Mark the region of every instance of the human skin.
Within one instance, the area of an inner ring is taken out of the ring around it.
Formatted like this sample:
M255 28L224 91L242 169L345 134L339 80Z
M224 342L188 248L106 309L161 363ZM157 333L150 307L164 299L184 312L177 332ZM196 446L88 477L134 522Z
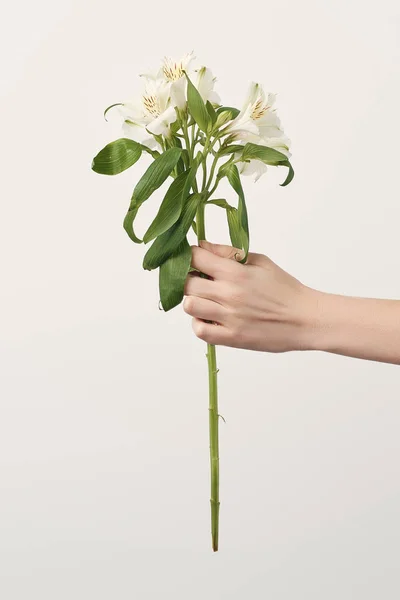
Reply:
M317 350L370 360L396 364L400 364L400 300L390 300L352 297L325 293L306 286L283 270L265 255L250 253L245 264L238 262L243 255L242 251L231 247L202 241L199 246L192 247L192 265L196 272L189 273L185 286L184 311L193 317L193 329L197 337L211 344L268 352L282 352L300 350ZM200 277L199 272L205 274L210 278Z

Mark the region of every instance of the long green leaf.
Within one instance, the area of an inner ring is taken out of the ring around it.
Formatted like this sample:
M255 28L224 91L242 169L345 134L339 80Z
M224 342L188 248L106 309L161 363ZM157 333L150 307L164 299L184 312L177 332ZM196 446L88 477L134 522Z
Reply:
M208 100L206 103L206 108L210 118L212 126L213 125L214 125L217 119L217 115L215 110L211 103Z
M262 161L267 164L277 165L287 160L287 156L275 149L251 143L247 143L243 150L242 158L245 162L245 160L257 159Z
M138 161L142 153L142 148L140 144L128 138L121 138L106 145L94 158L92 162L92 170L100 174L113 175L121 173Z
M237 144L232 144L234 145L223 146L218 152L218 156L223 156L229 154L240 152L242 152L245 146Z
M157 189L158 189L171 173L178 161L181 154L181 148L171 148L158 157L153 162L148 168L135 187L131 199L130 206L123 225L129 236L135 243L141 243L141 240L135 234L133 228L133 222L140 207L152 194Z
M207 203L207 205L212 204L220 207L225 209L234 208L224 199L212 199L214 200L209 200Z
M194 218L199 204L202 199L201 194L192 194L185 202L179 219L174 225L156 239L150 247L144 257L143 264L143 268L147 270L152 270L158 267L166 261L176 250L185 237L192 224Z
M242 155L242 160L247 160L256 159L273 166L284 166L289 169L288 174L284 182L280 186L287 186L293 179L294 175L294 171L292 166L286 155L273 148L250 143L247 143L244 148Z
M207 205L212 204L220 207L225 209L227 217L229 232L232 245L237 248L242 248L242 242L243 236L238 214L238 209L232 206L224 199L215 199L207 202Z
M228 207L226 210L229 232L232 245L237 248L242 248L242 232L239 220L238 211L235 207Z
M159 278L159 287L161 303L164 311L168 311L178 305L183 300L185 281L190 268L191 258L191 247L185 237L176 250L160 267Z
M285 180L280 186L285 186L289 184L293 179L294 175L294 171L292 166L289 160L286 161L281 163L281 166L287 166L289 170L288 169L288 174Z
M182 194L183 203L190 193L190 191L194 186L196 178L197 171L202 159L202 153L199 151L193 162L188 176L185 183Z
M143 241L147 243L163 233L173 225L178 219L182 210L182 193L190 171L185 171L174 180L170 186L160 206L159 211L143 237Z
M241 233L241 248L243 248L245 255L241 262L245 262L246 261L249 248L249 232L247 211L244 193L242 187L239 173L236 165L231 164L225 172L229 182L238 195L238 217Z
M187 92L188 108L191 115L194 119L199 127L202 131L207 132L208 128L211 123L211 118L209 114L202 98L200 94L196 88L191 81L186 73L187 83Z

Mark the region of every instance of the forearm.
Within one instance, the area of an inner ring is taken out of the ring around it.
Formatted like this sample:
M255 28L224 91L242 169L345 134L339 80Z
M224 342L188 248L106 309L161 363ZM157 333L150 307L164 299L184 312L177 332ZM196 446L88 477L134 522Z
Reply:
M400 364L400 301L340 296L310 290L310 312L308 328L309 336L309 347L314 350L320 350L352 357L396 364Z

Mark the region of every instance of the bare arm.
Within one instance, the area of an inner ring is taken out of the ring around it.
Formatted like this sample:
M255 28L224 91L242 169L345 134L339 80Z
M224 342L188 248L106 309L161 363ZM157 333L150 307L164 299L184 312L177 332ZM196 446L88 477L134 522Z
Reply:
M201 248L193 247L192 266L212 278L205 279L193 274L188 277L185 290L184 310L193 317L193 328L198 337L210 343L261 351L280 352L295 350L319 350L359 358L396 364L400 364L400 301L350 297L325 293L309 288L284 271L264 255L250 253L245 266L234 259L240 251L230 247L201 242Z

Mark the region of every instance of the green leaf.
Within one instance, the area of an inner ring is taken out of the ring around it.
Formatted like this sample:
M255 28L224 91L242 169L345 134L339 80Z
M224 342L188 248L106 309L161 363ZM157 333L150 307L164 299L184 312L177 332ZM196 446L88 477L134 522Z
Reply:
M177 222L170 228L156 239L148 250L144 257L143 264L143 268L147 270L153 270L165 262L176 250L185 237L193 221L199 204L202 199L202 194L192 194L185 202L180 216Z
M217 115L215 110L211 103L208 100L206 103L206 108L209 115L210 116L211 124L214 125L217 119Z
M218 156L222 156L243 151L244 147L243 145L235 144L234 145L224 146L217 152Z
M186 73L187 83L187 94L188 108L191 115L194 119L199 127L202 131L207 132L209 126L211 122L211 119L201 96L196 88L191 81Z
M142 150L143 151L149 154L154 158L156 158L160 156L160 152L156 150L152 149L145 145L138 143ZM135 123L134 123L128 119L125 119L124 123L135 125ZM158 138L161 136L153 136ZM159 142L160 144L160 140L158 140Z
M242 160L258 159L267 164L275 166L285 166L289 168L288 174L284 182L280 186L287 186L293 179L294 175L294 171L292 166L286 155L280 152L275 149L250 143L247 143L244 148L242 156Z
M191 188L192 188L195 182L198 168L202 160L202 154L200 151L195 158L190 169L189 174L186 180L185 185L183 189L182 196L183 203L188 196L189 196Z
M140 144L128 138L121 138L106 145L95 157L92 162L92 169L98 173L108 175L116 175L126 170L140 159L142 152L142 148Z
M191 247L185 237L176 250L160 267L159 280L160 300L164 311L168 311L178 305L183 300L185 281L190 268L191 258Z
M170 124L170 129L172 133L173 134L177 133L181 127L181 124L178 118L174 122Z
M292 166L289 160L286 161L281 163L282 166L287 166L289 170L288 173L288 174L285 180L280 186L285 186L289 184L293 179L294 175L294 171Z
M249 232L247 211L243 189L241 183L240 176L236 165L231 164L225 172L229 182L238 195L238 206L237 213L240 229L240 238L241 244L237 247L243 248L245 255L243 259L240 262L244 263L246 261L249 248Z
M208 204L212 204L220 207L225 209L234 208L224 199L215 199L207 202L207 206Z
M251 143L247 143L243 150L242 158L244 161L253 159L257 159L267 164L274 165L280 164L282 162L287 160L287 156L275 149Z
M239 214L238 209L232 206L224 199L215 199L207 202L207 204L213 204L222 208L226 210L228 224L230 237L232 245L237 248L242 248L243 244L243 238L244 238L241 225L239 219Z
M240 224L239 219L238 210L233 207L228 207L226 211L229 230L230 237L232 245L237 248L242 248L242 233Z
M239 115L240 111L239 109L232 107L220 106L222 107L217 108L216 113L219 114L223 112L228 111L231 113L231 118L233 119L237 117Z
M227 172L230 167L235 159L234 154L232 154L230 158L224 163L219 167L217 174L217 180L221 179L227 175Z
M158 213L146 232L143 238L143 242L147 243L163 233L173 225L178 219L182 210L182 193L190 171L185 171L174 180L170 186L160 206Z
M178 161L181 154L181 149L177 148L171 148L156 158L148 168L135 187L132 195L129 209L124 221L123 225L129 236L135 243L141 243L141 240L135 234L133 228L133 222L140 207L152 194L157 189L158 189L171 173Z

